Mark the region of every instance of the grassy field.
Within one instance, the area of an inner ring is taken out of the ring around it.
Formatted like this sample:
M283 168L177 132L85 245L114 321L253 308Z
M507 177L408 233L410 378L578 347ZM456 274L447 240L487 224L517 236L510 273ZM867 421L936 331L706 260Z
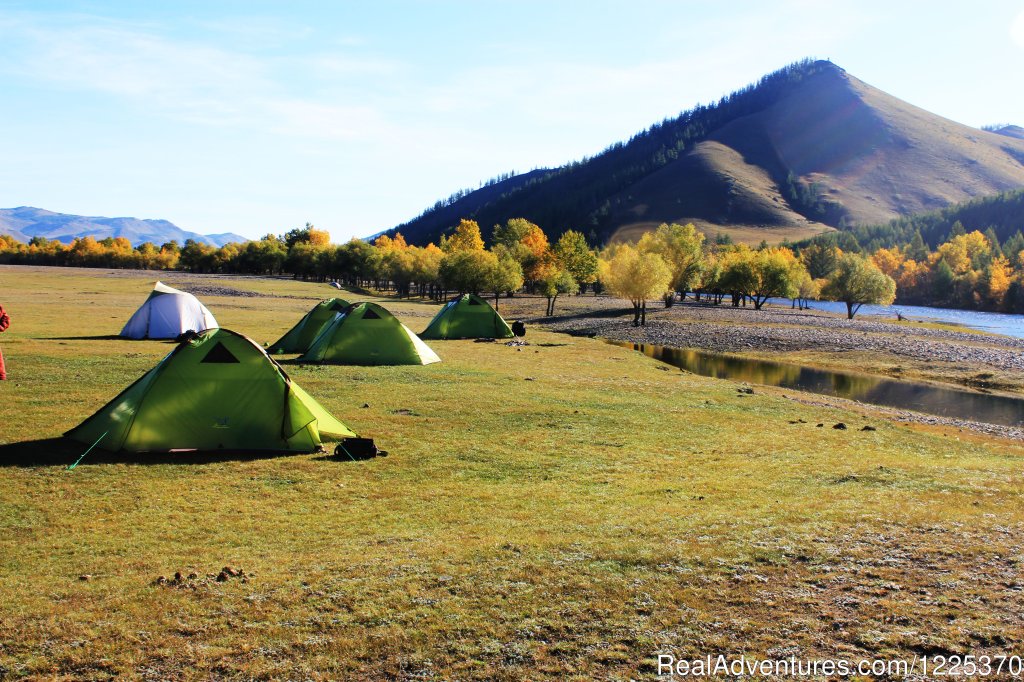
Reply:
M644 356L594 340L529 330L527 347L460 341L431 343L444 362L424 367L285 367L295 380L334 414L392 454L357 464L318 454L274 457L89 457L72 472L65 469L85 448L56 439L149 369L172 345L109 339L147 295L153 274L0 266L0 300L12 315L12 327L0 339L11 377L0 389L0 679L400 679L521 680L655 679L658 652L690 657L721 653L803 658L1022 653L1024 625L1020 609L1024 516L1021 444L950 432L922 432L830 408L811 406L666 368ZM269 279L203 278L191 282L263 295L202 297L223 326L271 343L331 288L321 285ZM415 332L425 327L436 305L385 301ZM244 578L214 579L225 565L244 571ZM163 273L171 285L191 283L186 275Z

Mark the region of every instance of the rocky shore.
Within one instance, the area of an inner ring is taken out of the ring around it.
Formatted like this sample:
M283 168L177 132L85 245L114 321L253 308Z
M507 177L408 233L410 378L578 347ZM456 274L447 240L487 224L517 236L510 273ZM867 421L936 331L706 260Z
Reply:
M854 351L866 351L934 363L944 362L1024 373L1024 340L994 335L934 328L908 321L898 322L864 317L850 321L840 316L813 310L800 311L778 306L767 306L763 309L683 303L666 309L659 305L649 310L646 327L632 327L632 313L623 307L623 302L602 298L593 298L551 318L535 318L531 321L561 332L635 342L720 352L741 353L753 351L782 352L817 350L838 353Z

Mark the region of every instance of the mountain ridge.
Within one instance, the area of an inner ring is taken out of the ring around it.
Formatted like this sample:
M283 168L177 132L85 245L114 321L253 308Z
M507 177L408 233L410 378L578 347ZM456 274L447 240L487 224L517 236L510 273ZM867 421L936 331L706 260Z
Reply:
M26 244L32 237L43 237L69 243L75 239L90 236L96 239L126 237L135 247L148 240L158 246L173 240L182 245L188 239L218 247L230 242L245 242L248 238L232 233L206 235L185 230L167 220L157 219L140 219L132 217L108 217L65 214L34 207L22 206L13 208L0 209L0 234L7 234Z
M742 241L798 239L832 229L874 223L1024 186L1024 142L1009 131L997 133L969 127L925 111L864 83L829 61L804 60L780 69L710 105L699 105L605 149L600 154L525 178L513 175L504 193L468 194L396 227L412 243L435 241L462 218L476 219L487 236L493 225L513 217L525 217L555 236L568 229L582 230L594 242L635 237L662 222L693 222L710 236L723 231Z

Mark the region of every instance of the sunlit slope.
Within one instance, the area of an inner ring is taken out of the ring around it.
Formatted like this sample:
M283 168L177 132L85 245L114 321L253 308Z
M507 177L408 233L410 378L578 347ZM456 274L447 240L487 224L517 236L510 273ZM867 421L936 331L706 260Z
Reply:
M933 114L895 98L834 67L811 76L786 98L761 112L729 122L674 163L649 176L616 198L621 207L615 219L619 229L631 232L667 221L694 221L707 232L756 227L774 233L828 229L792 205L782 186L790 175L808 185L815 185L822 204L830 205L829 214L844 224L870 224L1024 186L1024 140L968 127Z
M1024 143L1009 126L996 133L972 128L920 109L859 80L828 61L807 61L784 68L710 106L700 106L654 126L590 159L504 183L505 192L484 188L398 227L409 240L418 243L434 240L464 217L476 219L485 231L511 217L527 217L554 236L567 229L582 230L595 241L638 234L663 222L694 222L707 233L726 232L743 241L797 239L835 227L874 223L1024 186Z

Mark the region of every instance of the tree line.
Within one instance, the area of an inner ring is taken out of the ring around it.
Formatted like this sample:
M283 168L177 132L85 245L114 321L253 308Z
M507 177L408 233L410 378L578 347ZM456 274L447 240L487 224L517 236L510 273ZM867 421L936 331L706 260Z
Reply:
M976 230L967 232L961 222L955 220L950 226L948 234L933 247L916 230L908 242L870 250L861 246L852 233L833 233L822 235L796 245L795 249L810 266L813 274L818 275L832 267L837 255L845 252L870 254L871 261L897 283L897 303L984 310L1019 314L1024 312L1024 238L1018 229L1009 239L1001 242L995 230L991 226L983 232Z
M489 294L499 306L501 296L524 290L547 298L546 315L553 315L559 295L606 291L633 303L635 325L646 324L647 301L661 299L667 306L689 293L697 300L719 305L729 296L733 306L751 305L758 310L772 297L792 297L794 306L822 296L847 302L850 319L864 302L891 303L896 286L874 260L827 245L810 245L801 254L788 247L748 247L720 239L710 244L693 225L664 224L635 243L612 243L600 250L593 249L582 232L567 230L552 244L539 225L518 217L494 226L487 246L476 221L464 219L435 244L409 245L400 233L380 235L373 243L356 239L340 245L331 244L329 234L311 225L244 243L230 243L218 248L190 240L180 247L172 241L158 247L148 242L134 248L125 238L80 238L68 245L38 237L23 245L7 235L0 238L0 262L93 267L173 269L202 273L291 275L303 279L339 281L349 286L394 292L399 297L419 296L442 300L452 293Z

